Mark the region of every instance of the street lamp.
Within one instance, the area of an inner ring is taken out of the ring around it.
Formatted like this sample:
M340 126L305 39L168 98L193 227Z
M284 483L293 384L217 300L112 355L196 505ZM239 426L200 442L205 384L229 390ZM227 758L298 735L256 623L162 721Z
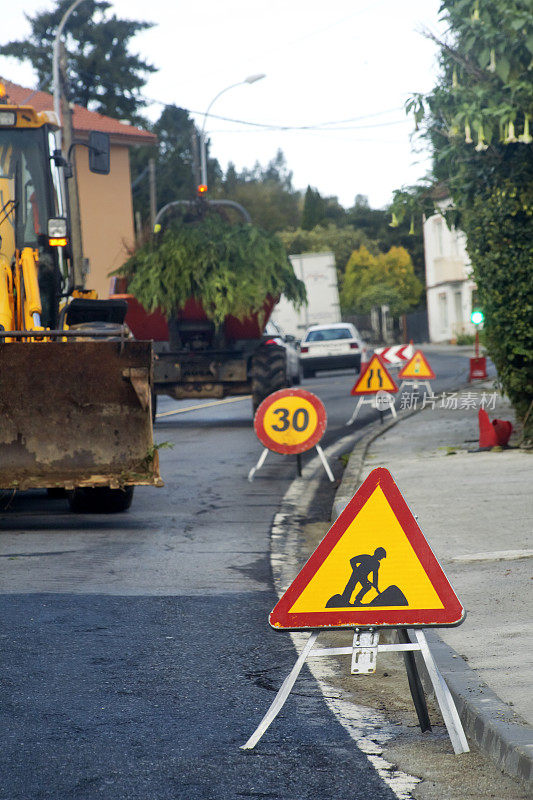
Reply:
M56 150L61 154L62 144L61 114L60 101L59 55L60 51L60 38L68 18L75 9L83 0L74 0L62 17L56 32L53 45L53 91L54 111L56 115L59 126L54 134ZM60 199L61 210L64 214L65 180L63 170L60 170L60 177L61 186Z
M254 74L237 83L228 86L219 92L211 101L204 115L202 127L200 134L201 173L201 184L204 193L207 189L207 163L206 148L205 129L207 118L212 107L216 100L223 94L231 89L244 84L252 84L267 76L264 74Z

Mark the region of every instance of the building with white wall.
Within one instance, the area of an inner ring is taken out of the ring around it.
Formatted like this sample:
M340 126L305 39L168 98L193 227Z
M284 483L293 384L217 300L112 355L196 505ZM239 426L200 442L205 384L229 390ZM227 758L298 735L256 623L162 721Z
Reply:
M442 216L436 214L424 220L423 230L424 238L427 302L430 342L445 342L454 340L459 334L475 334L475 328L470 321L472 306L472 296L476 286L471 276L471 267L466 250L466 237L462 232L454 228L450 229Z

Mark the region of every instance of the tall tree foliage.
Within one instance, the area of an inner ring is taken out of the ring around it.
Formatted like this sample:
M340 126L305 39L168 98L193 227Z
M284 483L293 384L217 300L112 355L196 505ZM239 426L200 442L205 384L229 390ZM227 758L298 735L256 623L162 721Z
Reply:
M175 200L190 200L196 196L196 186L195 165L197 157L194 144L197 134L196 127L187 110L171 105L166 105L157 121L149 129L158 136L158 144L153 148L142 147L132 148L130 157L134 204L135 211L140 211L143 221L147 221L149 214L149 196L148 163L150 158L155 158L157 197L158 209ZM220 179L221 172L217 160L208 159L208 176L210 185Z
M425 270L424 251L421 220L413 218L412 223L410 218L404 217L398 225L391 227L390 222L391 216L388 208L376 209L370 207L366 196L357 195L353 206L346 211L346 222L357 229L363 230L370 239L376 241L380 251L386 252L392 247L404 247L411 256L416 276L425 284Z
M393 247L386 253L373 254L363 246L353 252L346 267L341 286L341 304L345 312L353 311L367 313L375 306L388 305L392 315L397 316L405 313L416 306L423 291L423 285L415 275L410 255L403 247Z
M301 227L305 230L310 231L316 226L324 220L326 207L325 203L319 192L308 185L304 198L304 202L302 214Z
M157 69L129 50L130 40L139 32L152 27L152 23L121 19L114 14L107 14L113 3L106 0L85 0L72 12L64 28L71 95L69 99L73 102L106 115L136 123L142 122L141 110L147 104L140 94L148 75ZM52 50L57 29L72 0L60 0L53 11L39 11L33 16L25 15L32 29L28 39L10 42L0 48L0 54L14 57L22 61L29 61L37 73L39 89L47 91L52 91Z
M427 213L434 210L431 184L444 184L452 201L447 217L463 229L467 238L467 247L485 316L485 341L496 365L503 388L514 402L518 415L529 420L527 434L531 436L533 421L533 336L530 322L533 305L529 270L533 253L531 227L533 208L533 156L530 126L533 115L533 27L529 0L443 0L440 11L448 25L448 35L439 43L441 71L437 85L427 96L413 96L407 107L414 112L417 125L433 147L434 167L430 183L397 193L394 208L396 219L420 207Z
M273 159L263 168L257 161L253 168L237 172L233 164L229 165L225 178L215 188L215 196L236 201L245 207L251 215L253 221L267 231L276 232L288 226L297 225L300 217L300 193L292 187L292 173L288 169L283 152L279 149Z

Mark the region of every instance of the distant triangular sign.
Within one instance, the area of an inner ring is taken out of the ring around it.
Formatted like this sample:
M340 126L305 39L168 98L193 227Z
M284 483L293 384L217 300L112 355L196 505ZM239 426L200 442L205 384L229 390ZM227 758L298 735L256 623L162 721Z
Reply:
M435 379L436 375L421 350L417 350L412 357L399 373L398 375L399 379L420 379L422 380Z
M270 614L269 621L273 628L291 630L328 628L453 626L463 622L466 613L388 470L380 467L372 471L330 529Z
M371 359L366 368L360 375L351 391L351 395L367 395L376 394L380 391L385 391L391 393L397 393L398 387L378 355L374 354Z

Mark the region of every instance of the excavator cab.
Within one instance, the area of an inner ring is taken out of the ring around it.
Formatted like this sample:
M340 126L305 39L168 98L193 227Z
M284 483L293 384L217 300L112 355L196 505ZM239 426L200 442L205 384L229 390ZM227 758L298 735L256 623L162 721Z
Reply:
M53 135L58 123L52 112L37 112L31 107L0 104L0 490L23 490L35 487L66 491L74 511L123 511L129 506L134 484L162 485L152 431L151 408L152 357L151 342L135 341L124 323L126 305L113 300L100 300L75 282L69 243L68 203L62 187L67 183L59 171L69 165L55 148ZM105 174L105 141L99 138L92 165Z

